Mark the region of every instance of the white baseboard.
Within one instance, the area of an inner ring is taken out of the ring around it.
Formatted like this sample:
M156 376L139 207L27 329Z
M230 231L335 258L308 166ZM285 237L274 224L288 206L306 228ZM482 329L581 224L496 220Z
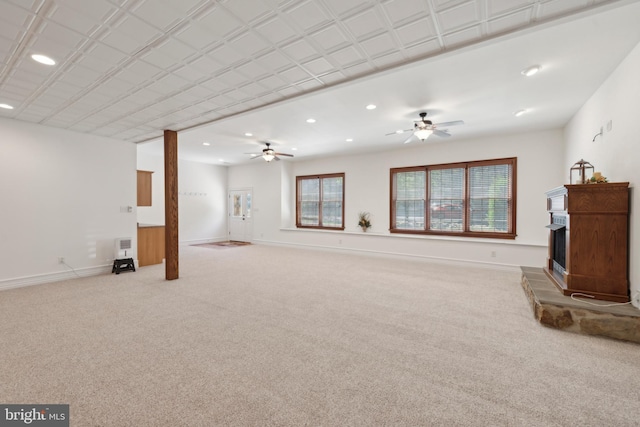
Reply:
M444 258L431 256L360 249L318 245L293 243L266 240L262 239L254 239L251 243L288 247L299 247L317 250L386 257L388 258L422 260L428 262L434 262L457 266L473 266L491 269L497 269L511 271L520 271L520 266L516 265ZM11 279L0 280L0 291L3 290L60 281L103 274L111 273L112 264L78 269L74 271L65 271ZM179 242L182 245L204 244L229 240L225 238L215 238L184 241ZM138 268L138 261L136 260L136 268Z
M181 245L187 245L185 246L192 245L203 244L219 242L228 241L228 237L216 237L214 238L201 239L187 240L183 240L178 243Z
M12 279L0 280L0 291L3 290L29 286L47 283L57 282L82 277L94 276L109 273L111 273L113 265L109 264L110 265L105 265L78 269L52 273L43 274Z
M520 266L500 263L469 260L464 260L413 254L370 250L362 249L306 244L284 242L263 240L256 239L252 243L276 246L291 247L302 247L310 249L318 250L366 255L373 256L380 256L388 258L422 260L428 262L435 262L455 266L472 266L490 269L494 269L510 271L520 271Z

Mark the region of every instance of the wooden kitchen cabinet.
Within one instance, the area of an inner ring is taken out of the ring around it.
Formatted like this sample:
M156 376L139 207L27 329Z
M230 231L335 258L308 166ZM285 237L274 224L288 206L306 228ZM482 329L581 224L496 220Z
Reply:
M140 224L138 227L138 262L140 267L162 263L162 262L165 257L165 227L160 225L146 225Z
M153 172L149 171L137 170L137 206L152 206L152 176Z

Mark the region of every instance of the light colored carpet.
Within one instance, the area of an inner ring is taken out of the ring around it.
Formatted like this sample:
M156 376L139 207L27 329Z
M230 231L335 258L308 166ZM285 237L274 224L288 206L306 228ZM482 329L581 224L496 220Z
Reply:
M249 244L227 252L181 246L180 280L165 282L163 265L144 267L135 272L86 278L0 292L0 403L70 403L72 426L636 426L640 424L640 345L546 329L535 321L519 281L520 273L335 253Z

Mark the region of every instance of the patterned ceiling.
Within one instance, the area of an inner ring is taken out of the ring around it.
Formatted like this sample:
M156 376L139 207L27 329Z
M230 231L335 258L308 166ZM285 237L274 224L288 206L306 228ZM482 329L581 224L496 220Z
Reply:
M14 106L13 110L0 110L0 116L135 142L147 141L162 135L162 129L182 130L230 116L446 52L544 22L621 1L583 0L218 0L0 0L0 102ZM46 54L58 63L51 68L35 62L29 57L34 53Z

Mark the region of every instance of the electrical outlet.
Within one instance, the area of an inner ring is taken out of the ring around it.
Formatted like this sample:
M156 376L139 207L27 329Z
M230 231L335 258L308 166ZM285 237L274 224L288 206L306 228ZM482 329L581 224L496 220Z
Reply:
M640 291L636 291L635 298L634 297L636 304L636 305L640 306Z
M58 260L59 264L65 264L65 260L64 257L58 257Z

